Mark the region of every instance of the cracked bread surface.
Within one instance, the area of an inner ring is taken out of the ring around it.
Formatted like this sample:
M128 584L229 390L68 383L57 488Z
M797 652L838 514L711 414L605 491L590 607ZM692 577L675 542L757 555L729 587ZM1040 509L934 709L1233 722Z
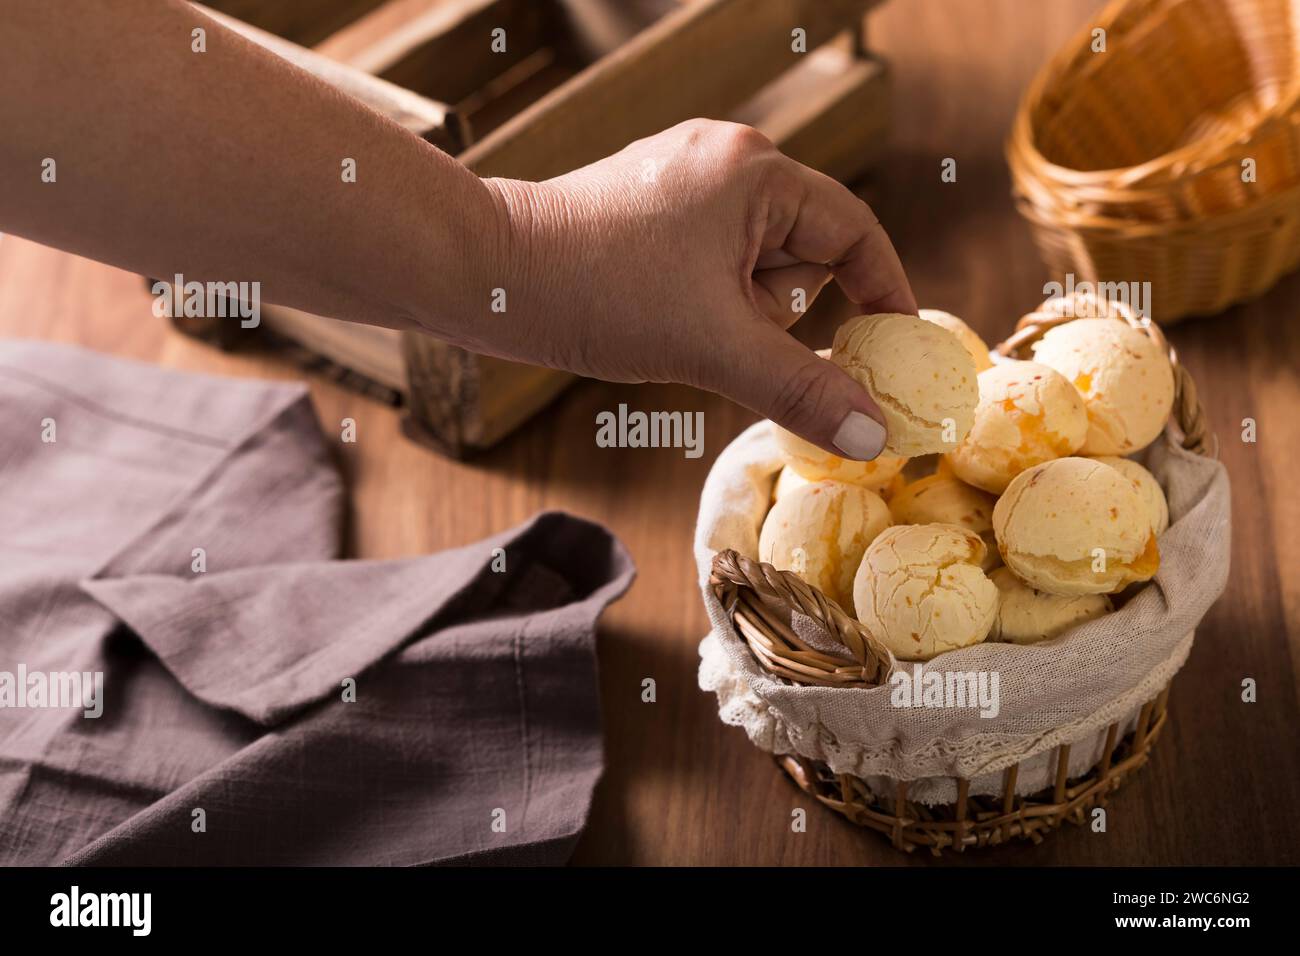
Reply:
M1077 388L1083 399L1089 423L1086 439L1078 450L1081 455L1096 456L1124 455L1142 448L1158 437L1168 420L1174 401L1173 371L1168 358L1146 334L1124 322L1108 318L1078 319L1050 329L1032 348L1035 360L1058 371Z
M860 622L900 660L928 660L944 652L983 641L994 623L999 591L981 568L985 546L979 534L956 525L927 524L923 525L894 525L880 534L865 552L854 582L854 598Z
M967 483L994 494L1002 493L1017 474L1042 462L1075 454L1087 436L1089 424L1082 396L1071 382L1055 370L1035 362L1007 361L978 374L979 399L971 431L956 449L946 456L955 474Z
M993 366L988 346L978 334L960 318L945 311L933 309L919 309L918 316L923 320L944 328L955 335L971 356L977 374Z
M1151 579L1159 567L1159 553L1146 506L1132 482L1113 467L1092 459L1068 456L1035 466L1015 477L994 508L993 520L996 539L1005 564L1024 582L1041 591L1059 595L1115 593L1131 583Z
M1162 535L1169 525L1169 515L1167 499L1161 486L1153 474L1138 462L1125 458L1113 456L1098 456L1094 460L1106 463L1117 470L1131 481L1146 504L1153 529L1157 536Z
M953 524L975 532L983 539L987 551L980 566L987 572L1001 562L992 530L992 514L996 501L994 496L962 481L953 475L936 473L922 477L906 485L888 500L893 522L898 525L915 524Z
M836 331L830 358L862 385L882 409L888 431L884 452L905 458L953 450L970 430L978 397L975 365L968 351L951 331L915 316L888 313L854 317Z

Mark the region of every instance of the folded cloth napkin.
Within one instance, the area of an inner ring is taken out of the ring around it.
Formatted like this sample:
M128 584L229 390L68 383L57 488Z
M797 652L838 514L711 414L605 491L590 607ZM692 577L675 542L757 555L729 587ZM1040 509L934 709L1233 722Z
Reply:
M600 612L628 588L634 572L626 551L604 528L567 515L550 512L483 542L425 557L395 561L341 561L337 558L345 498L303 386L192 376L45 342L0 343L0 864L555 864L566 860L582 828L602 762L593 632Z

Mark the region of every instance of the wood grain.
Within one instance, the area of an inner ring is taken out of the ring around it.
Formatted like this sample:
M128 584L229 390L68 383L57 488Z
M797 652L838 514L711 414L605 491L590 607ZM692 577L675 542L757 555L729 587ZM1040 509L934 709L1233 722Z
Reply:
M873 0L699 0L663 17L569 84L553 92L476 143L459 158L482 176L502 175L547 180L619 150L629 142L694 115L722 119L771 80L799 63L800 54L791 51L791 28L805 28L808 50L818 47L854 23ZM554 103L563 100L565 109L554 109Z
M564 508L605 523L630 547L640 569L637 583L605 617L600 644L608 765L576 863L910 865L1294 864L1300 861L1297 656L1300 646L1300 507L1294 478L1300 437L1300 276L1291 276L1260 302L1175 327L1169 335L1206 396L1234 492L1234 548L1228 591L1203 622L1191 659L1173 685L1170 725L1147 769L1113 799L1106 835L1068 827L1039 846L1013 846L934 861L927 855L901 856L880 839L810 804L740 732L719 723L713 699L696 688L697 645L708 627L695 587L691 540L700 488L713 457L755 417L717 398L682 387L579 383L542 415L471 466L445 460L401 438L397 412L325 382L312 381L313 399L327 435L347 416L358 422L358 443L340 444L338 456L353 496L348 552L366 558L406 556L470 542L523 520L539 508ZM895 0L872 18L872 41L893 63L895 133L890 151L864 192L894 237L922 304L953 310L993 341L1007 334L1018 315L1037 302L1044 276L1025 227L1013 212L1001 150L1019 92L1042 61L1099 6L1089 0L963 0ZM0 244L0 334L54 339L182 369L263 378L296 378L296 370L265 356L217 353L170 330L151 310L140 278L7 236ZM639 409L705 412L704 458L691 460L676 451L596 449L594 416L622 402ZM829 294L801 324L807 341L823 345L847 309ZM958 182L941 184L938 171L945 156L958 159ZM1259 703L1240 703L1240 680L1259 680ZM789 832L794 807L808 808L808 832ZM658 702L642 704L640 681L656 678ZM1241 421L1258 421L1258 443L1241 442Z
M849 50L846 44L832 43L810 53L804 62L770 84L728 118L760 129L788 156L845 183L855 181L875 163L887 144L890 118L888 68L884 61Z
M536 3L529 0L454 0L405 2L384 5L317 46L319 52L403 86L451 103L458 103L490 83L492 79L522 61L543 44L548 23L561 16L554 3ZM489 40L493 29L505 29L508 43L504 52L493 52Z

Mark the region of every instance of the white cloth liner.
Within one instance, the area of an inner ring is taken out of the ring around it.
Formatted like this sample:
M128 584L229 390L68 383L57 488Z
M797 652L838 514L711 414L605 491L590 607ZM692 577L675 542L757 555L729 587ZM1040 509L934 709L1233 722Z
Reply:
M1056 773L1056 746L1070 744L1070 777L1084 773L1100 760L1108 726L1118 720L1131 729L1143 704L1158 694L1188 658L1196 625L1226 585L1230 548L1230 498L1227 472L1219 462L1185 451L1166 433L1138 458L1159 480L1169 499L1171 526L1160 538L1161 566L1157 576L1115 612L1032 646L986 643L943 654L925 665L927 670L998 673L1001 711L991 719L970 708L901 708L891 705L892 687L862 688L801 687L763 671L707 583L714 554L728 548L757 560L759 533L781 462L767 421L746 430L720 454L705 484L696 531L695 552L701 589L713 629L701 644L700 687L717 695L721 720L744 729L755 746L775 754L797 754L827 763L833 771L862 777L875 792L892 794L896 780L910 780L909 798L928 805L954 802L957 776L970 779L973 796L1001 793L1002 771L1018 762L1017 794L1030 794L1050 785ZM912 662L894 662L911 674Z

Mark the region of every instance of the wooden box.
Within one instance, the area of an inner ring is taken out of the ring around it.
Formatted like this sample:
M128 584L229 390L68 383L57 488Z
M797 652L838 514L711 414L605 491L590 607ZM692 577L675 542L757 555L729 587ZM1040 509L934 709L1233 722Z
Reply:
M619 151L627 143L692 117L730 119L754 125L794 158L842 180L853 180L872 162L887 130L886 69L865 50L863 17L876 0L212 0L204 10L277 53L372 105L484 175L542 181ZM263 305L263 326L319 368L407 409L407 432L456 457L494 444L560 393L573 376L478 355L422 335L351 325L281 307ZM214 321L176 318L181 329L226 345L248 333Z

